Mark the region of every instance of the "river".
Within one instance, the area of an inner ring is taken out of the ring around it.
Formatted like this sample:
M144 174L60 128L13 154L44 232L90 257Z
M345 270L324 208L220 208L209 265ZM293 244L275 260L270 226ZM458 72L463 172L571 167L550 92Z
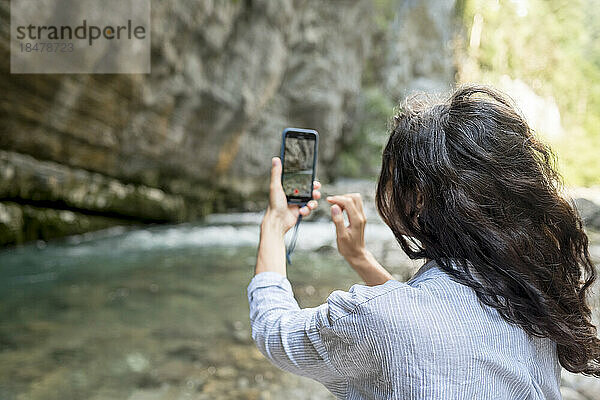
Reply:
M319 384L281 372L266 361L252 343L250 336L246 288L253 274L261 214L244 213L211 216L203 223L129 230L118 228L47 243L42 242L0 251L0 371L0 398L4 400L21 399L177 399L181 398L220 399L249 398L326 399L333 398ZM328 221L304 222L300 229L298 248L288 272L301 307L319 305L333 289L348 289L358 278L335 252L333 227ZM380 227L369 230L373 238L390 233Z
M0 398L4 400L126 399L131 400L172 399L327 399L334 398L318 383L280 371L263 358L250 339L246 288L253 274L261 213L211 215L201 223L133 229L117 228L46 243L41 242L0 251ZM335 251L334 228L323 213L301 224L298 246L288 273L301 307L315 306L323 302L332 290L346 289L360 280ZM366 208L372 221L367 230L368 244L398 279L406 280L421 264L403 255L388 229L375 218L373 209ZM578 376L567 376L565 392L571 390L574 399L585 399L594 382ZM594 236L592 250L598 257L598 236Z

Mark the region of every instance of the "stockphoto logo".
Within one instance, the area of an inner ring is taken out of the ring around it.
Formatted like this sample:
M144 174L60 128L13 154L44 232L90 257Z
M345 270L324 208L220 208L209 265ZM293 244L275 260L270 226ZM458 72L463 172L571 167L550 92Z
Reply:
M37 40L68 40L70 41L74 39L87 40L90 46L97 40L102 38L108 40L118 40L122 39L132 40L132 38L142 40L146 38L146 27L139 25L132 27L132 20L128 20L126 26L110 26L100 27L93 25L87 25L87 20L84 19L81 25L74 28L70 26L35 26L31 24L28 26L16 26L18 40L28 39L32 41Z
M11 5L11 73L150 73L150 0L12 0Z

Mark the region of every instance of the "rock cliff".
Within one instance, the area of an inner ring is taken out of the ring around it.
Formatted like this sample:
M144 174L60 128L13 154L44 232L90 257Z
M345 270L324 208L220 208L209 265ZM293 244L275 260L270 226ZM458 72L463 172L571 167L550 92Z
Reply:
M180 0L152 1L152 74L143 75L27 75L9 74L9 1L0 1L0 142L2 169L0 181L4 220L0 221L5 232L19 231L20 223L9 215L28 215L42 227L44 211L66 210L95 227L114 224L115 220L156 222L191 220L211 212L260 206L267 186L264 178L271 156L278 153L281 129L290 126L313 128L320 132L318 176L325 181L339 149L340 138L352 132L365 64L374 45L398 54L387 58L382 76L394 77L380 80L383 86L401 86L415 78L411 74L422 58L431 66L420 72L436 82L450 82L451 54L424 55L450 37L452 1L428 1L424 9L411 1L388 1L390 9L398 13L387 37L389 44L382 44L374 22L377 4L371 1L265 0L184 2ZM53 236L39 231L0 238L0 244ZM62 234L87 230L67 226ZM411 39L402 38L408 28Z

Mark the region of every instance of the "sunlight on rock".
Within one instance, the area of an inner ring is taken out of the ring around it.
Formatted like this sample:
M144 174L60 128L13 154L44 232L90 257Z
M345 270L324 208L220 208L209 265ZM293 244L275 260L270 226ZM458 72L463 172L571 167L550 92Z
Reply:
M542 97L538 95L525 83L519 79L514 79L506 75L502 75L499 82L501 87L514 99L519 107L534 130L551 139L555 139L561 137L564 133L561 123L561 118L559 109L553 97Z

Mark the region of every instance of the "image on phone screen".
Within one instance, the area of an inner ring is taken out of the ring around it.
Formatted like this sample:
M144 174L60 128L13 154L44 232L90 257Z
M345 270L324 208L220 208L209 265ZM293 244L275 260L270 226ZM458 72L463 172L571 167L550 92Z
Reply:
M283 170L283 187L288 198L292 197L311 198L314 156L315 146L315 139L303 137L288 137L285 140L285 148Z

